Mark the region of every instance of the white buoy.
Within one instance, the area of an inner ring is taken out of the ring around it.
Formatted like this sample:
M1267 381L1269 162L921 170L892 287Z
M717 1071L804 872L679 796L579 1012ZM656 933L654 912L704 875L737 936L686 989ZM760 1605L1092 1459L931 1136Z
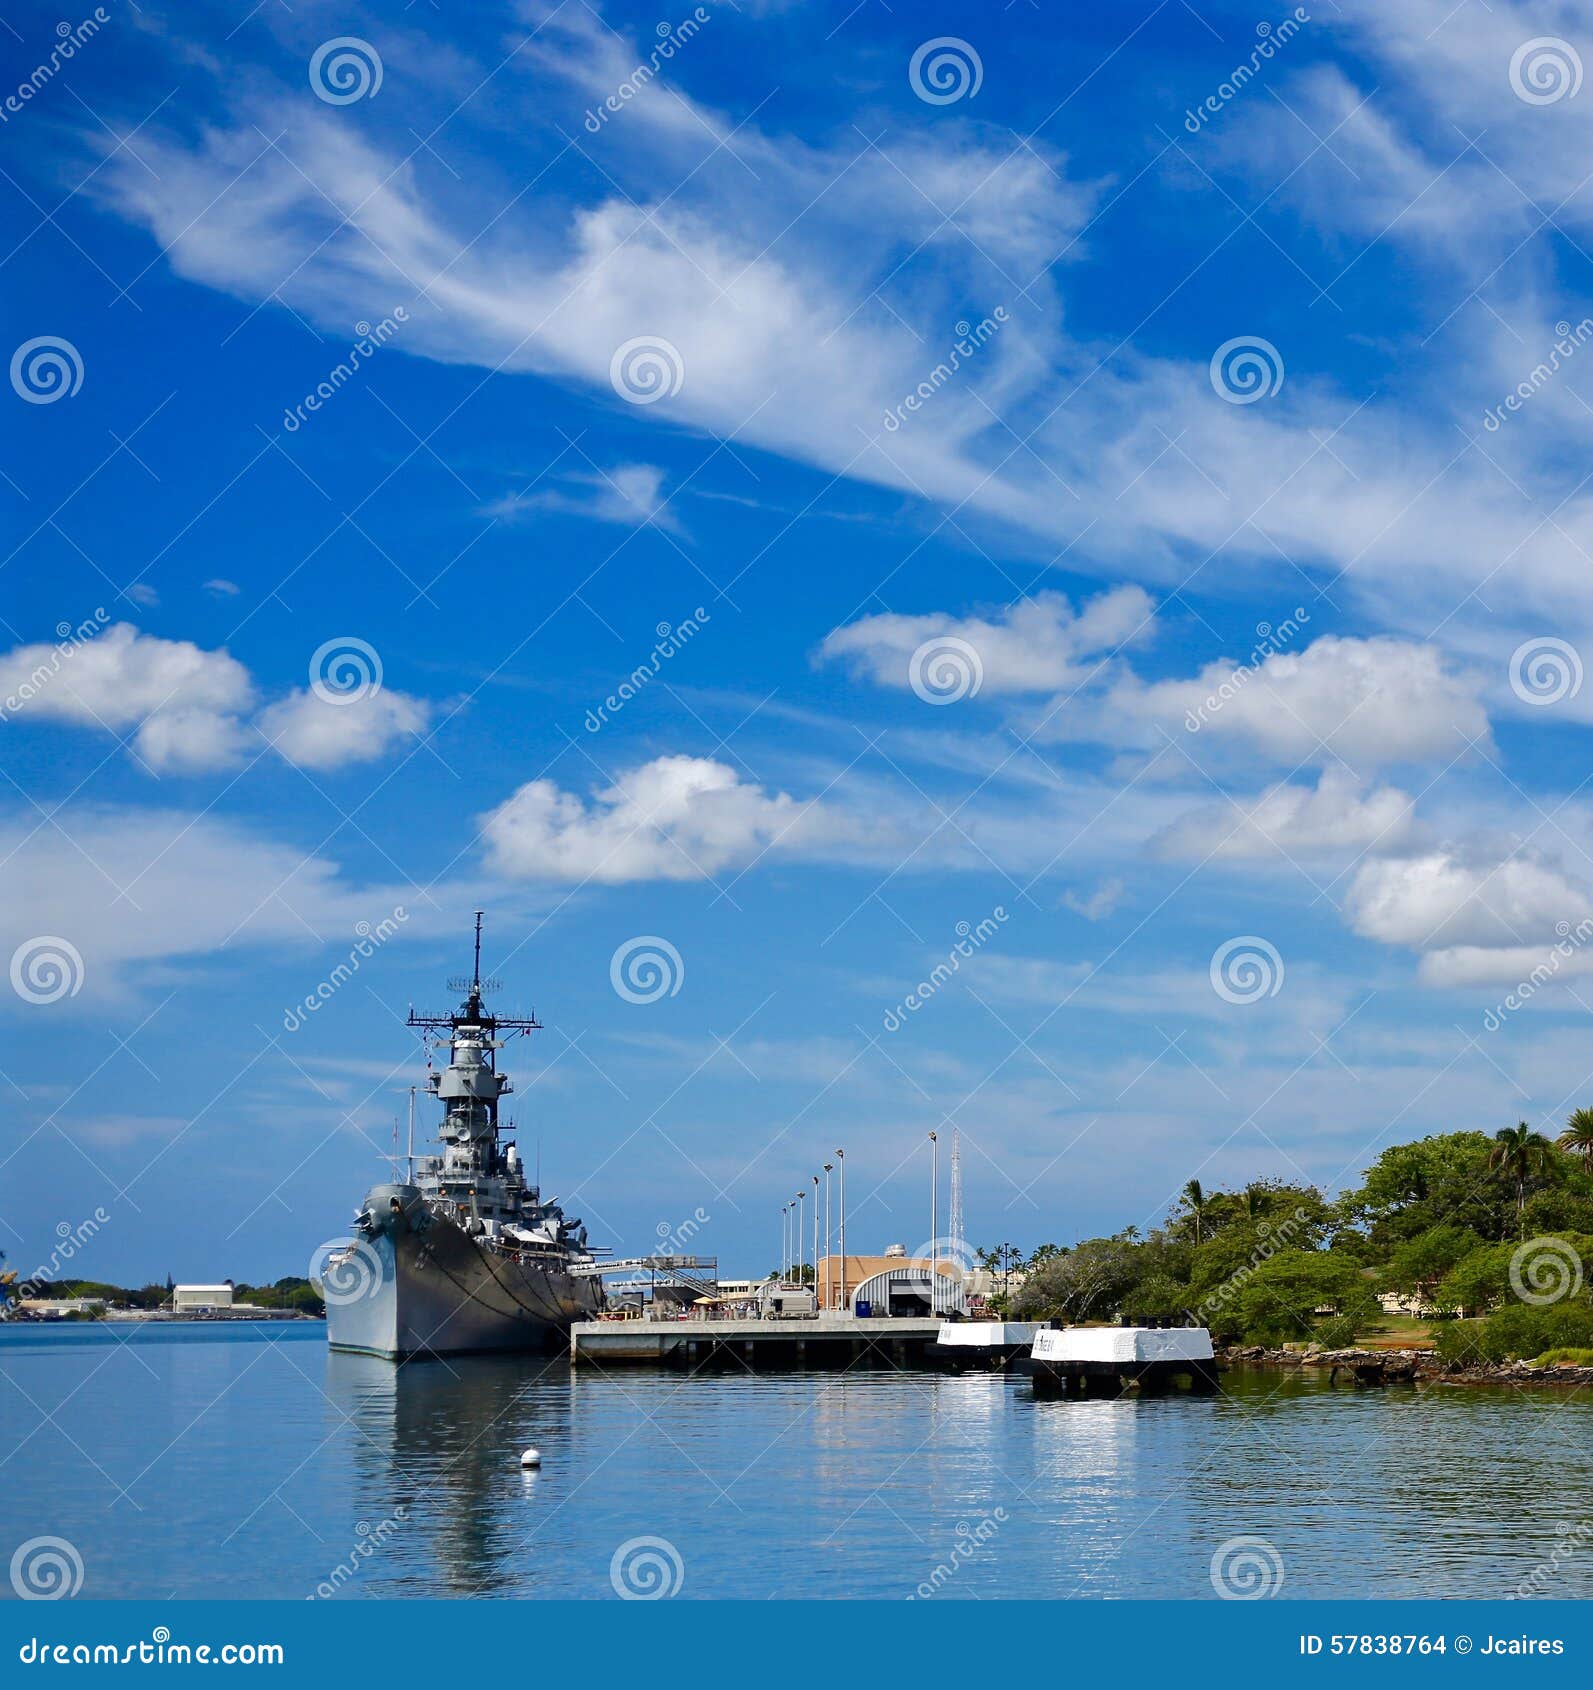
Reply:
M522 1454L520 1461L521 1468L535 1468L541 1465L541 1452L534 1448L528 1448Z

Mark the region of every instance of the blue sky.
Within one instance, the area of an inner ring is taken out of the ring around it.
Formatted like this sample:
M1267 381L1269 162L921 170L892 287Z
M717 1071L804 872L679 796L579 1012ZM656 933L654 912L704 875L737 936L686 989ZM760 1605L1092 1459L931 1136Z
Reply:
M6 356L0 678L1 1038L0 1249L29 1269L97 1207L109 1216L76 1267L112 1278L298 1273L377 1176L417 1058L405 1007L443 1004L481 906L502 1009L535 1005L547 1031L511 1050L519 1136L597 1239L634 1254L704 1212L695 1245L748 1272L775 1261L781 1204L844 1144L857 1246L928 1238L927 1132L962 1133L969 1235L1032 1244L1160 1218L1184 1179L1351 1181L1383 1145L1432 1131L1558 1121L1587 1095L1589 628L1590 200L1581 166L1593 117L1575 8L1441 3L967 8L791 5L385 7L111 5L60 54L55 16L12 15L5 42ZM664 941L665 993L616 989L634 940ZM363 948L358 967L294 1028L288 1012Z

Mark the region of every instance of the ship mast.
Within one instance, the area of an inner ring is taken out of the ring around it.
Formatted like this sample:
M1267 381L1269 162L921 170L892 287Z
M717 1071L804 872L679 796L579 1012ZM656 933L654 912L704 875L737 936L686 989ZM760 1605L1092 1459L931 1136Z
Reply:
M449 989L463 994L463 1003L450 1015L409 1010L406 1024L428 1035L445 1035L452 1056L446 1072L432 1072L429 1089L446 1105L441 1137L450 1147L445 1173L456 1177L467 1173L494 1174L498 1172L499 1097L511 1089L507 1077L498 1075L497 1052L504 1034L521 1034L542 1028L534 1013L523 1017L493 1015L484 1007L484 993L500 989L500 981L482 978L480 961L483 911L476 911L472 976L449 979Z

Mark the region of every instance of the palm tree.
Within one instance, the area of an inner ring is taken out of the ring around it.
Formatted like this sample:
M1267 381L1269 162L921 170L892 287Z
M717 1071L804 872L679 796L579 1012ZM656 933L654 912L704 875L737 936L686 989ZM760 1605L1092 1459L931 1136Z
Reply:
M1261 1186L1253 1185L1245 1189L1242 1198L1243 1212L1247 1220L1256 1221L1266 1216L1273 1206L1273 1194Z
M1593 1109L1581 1107L1573 1111L1568 1118L1566 1128L1557 1138L1556 1143L1559 1148L1582 1157L1586 1165L1593 1169Z
M1532 1175L1541 1172L1546 1165L1553 1147L1548 1139L1522 1121L1514 1128L1500 1129L1496 1134L1488 1162L1489 1169L1513 1181L1515 1185L1519 1227L1524 1233L1524 1208L1527 1182Z
M1208 1200L1198 1179L1191 1179L1186 1184L1181 1194L1182 1201L1193 1223L1194 1240L1197 1247L1203 1243L1203 1223L1208 1207Z

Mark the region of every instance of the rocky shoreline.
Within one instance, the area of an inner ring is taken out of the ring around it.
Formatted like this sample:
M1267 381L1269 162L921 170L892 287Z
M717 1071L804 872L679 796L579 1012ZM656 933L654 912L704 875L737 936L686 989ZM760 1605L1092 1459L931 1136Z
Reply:
M1268 1349L1260 1346L1231 1346L1217 1350L1218 1361L1227 1366L1240 1365L1328 1368L1331 1381L1342 1375L1362 1386L1401 1383L1499 1384L1569 1386L1593 1385L1593 1367L1572 1365L1537 1366L1529 1362L1446 1364L1432 1351L1415 1349L1385 1350Z

